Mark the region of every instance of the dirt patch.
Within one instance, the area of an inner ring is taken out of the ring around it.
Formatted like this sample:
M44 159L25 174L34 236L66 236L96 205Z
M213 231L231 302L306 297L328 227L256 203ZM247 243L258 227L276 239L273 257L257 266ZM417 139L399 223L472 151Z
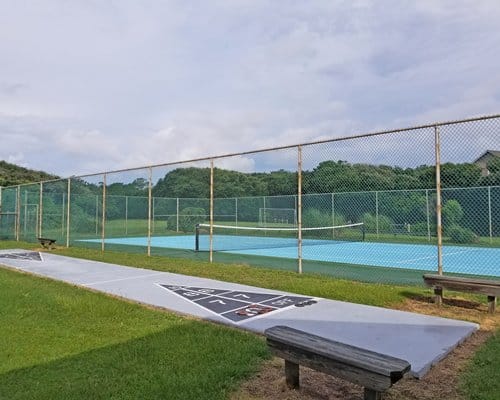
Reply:
M463 372L472 356L500 324L500 317L498 312L493 316L486 313L487 309L485 305L460 298L448 299L442 307L437 307L431 302L431 297L421 296L417 297L409 296L408 300L397 308L401 310L464 320L479 323L481 328L436 365L421 379L406 377L400 381L385 393L384 400L429 400L433 399L450 400L461 400L465 399L459 388L459 374ZM282 359L274 358L264 364L259 372L251 379L245 382L231 398L233 400L330 400L338 399L347 400L358 400L363 398L363 388L342 380L300 366L301 388L298 390L291 390L286 387L284 376L284 363Z

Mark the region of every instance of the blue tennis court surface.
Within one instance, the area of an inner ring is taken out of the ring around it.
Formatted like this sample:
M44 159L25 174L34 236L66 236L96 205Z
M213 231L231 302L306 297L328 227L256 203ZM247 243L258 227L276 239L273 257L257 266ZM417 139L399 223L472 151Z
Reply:
M363 242L318 243L313 240L305 239L302 251L303 260L353 264L425 271L437 271L437 249L436 245ZM445 273L456 273L500 277L500 248L469 247L463 246L443 246L443 269ZM222 251L227 253L295 259L297 255L297 239L285 239L290 242L281 242L279 247L248 248L250 244L255 242L256 238L251 236L236 236L224 235L219 237L214 234L214 244L223 241L232 242L234 249ZM179 235L177 236L158 236L150 238L152 247L194 250L195 235ZM115 244L141 246L147 246L147 237L128 237L126 238L105 238L105 244ZM201 249L208 249L208 242L199 244ZM92 239L84 241L101 243L101 239Z

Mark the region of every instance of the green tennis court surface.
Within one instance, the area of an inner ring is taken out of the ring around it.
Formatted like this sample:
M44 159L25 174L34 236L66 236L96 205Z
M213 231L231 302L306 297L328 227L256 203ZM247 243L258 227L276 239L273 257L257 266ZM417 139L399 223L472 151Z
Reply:
M394 268L404 270L437 271L437 247L432 245L418 244L400 244L390 243L337 241L331 240L303 239L302 257L304 260L337 263L353 264L385 268ZM292 259L297 259L297 239L232 235L213 235L213 249L222 253ZM461 246L443 246L443 270L447 273L466 274L495 277L500 277L500 248L473 247ZM195 235L178 235L176 236L156 236L151 238L151 247L191 250L195 249ZM114 244L146 247L148 243L147 237L105 238L105 244ZM209 251L209 236L200 236L199 247L201 251ZM90 239L85 242L101 243L101 239Z

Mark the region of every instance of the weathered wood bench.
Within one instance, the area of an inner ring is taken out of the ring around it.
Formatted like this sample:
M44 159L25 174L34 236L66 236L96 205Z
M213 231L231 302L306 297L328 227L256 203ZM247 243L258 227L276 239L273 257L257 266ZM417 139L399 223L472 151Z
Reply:
M382 393L403 377L410 369L410 365L407 361L327 339L285 326L275 326L265 331L268 346L273 354L285 360L285 374L287 386L291 388L299 388L299 364L327 374L341 378L364 387L364 400L378 400L382 398Z
M55 239L45 238L38 238L39 243L43 246L42 247L49 249L51 249L55 248L55 244L56 240Z
M473 278L450 276L446 276L434 274L423 274L424 283L428 286L434 288L434 300L438 305L442 305L443 289L445 288L450 290L483 294L487 295L488 301L488 309L489 313L495 313L496 299L500 294L500 280L477 279Z

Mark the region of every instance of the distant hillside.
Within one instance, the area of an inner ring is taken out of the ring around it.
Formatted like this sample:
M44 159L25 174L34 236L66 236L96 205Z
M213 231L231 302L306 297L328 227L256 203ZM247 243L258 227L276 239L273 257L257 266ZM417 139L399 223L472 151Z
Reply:
M8 186L26 183L58 178L57 176L46 173L42 171L37 171L29 169L5 162L5 161L0 160L0 186Z

